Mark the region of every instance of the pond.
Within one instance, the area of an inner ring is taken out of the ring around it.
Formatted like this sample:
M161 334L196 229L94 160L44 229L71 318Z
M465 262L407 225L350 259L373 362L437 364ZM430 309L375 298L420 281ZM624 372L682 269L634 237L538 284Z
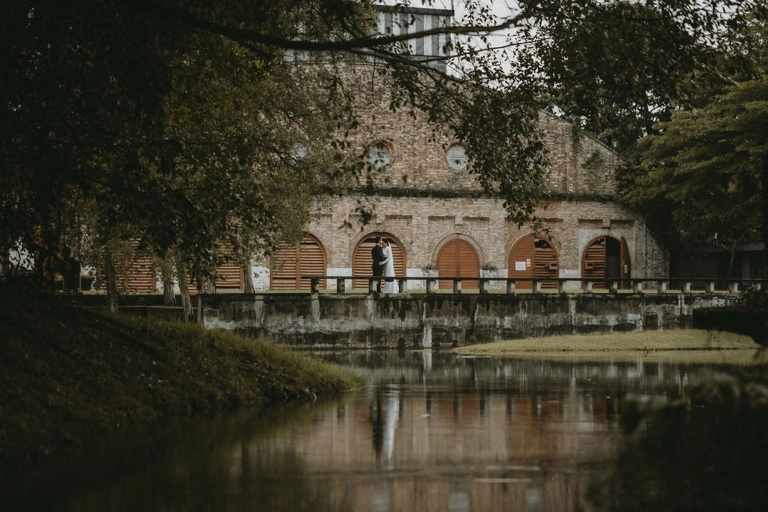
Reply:
M211 420L175 423L152 431L137 432L47 464L30 473L5 479L1 497L5 510L118 511L401 511L568 511L599 510L591 498L613 468L624 438L618 422L627 393L676 398L691 384L718 371L763 372L760 366L650 362L643 359L600 362L528 359L465 358L444 352L322 352L315 356L355 368L369 379L368 387L351 393L332 403L319 403L266 416L246 413Z

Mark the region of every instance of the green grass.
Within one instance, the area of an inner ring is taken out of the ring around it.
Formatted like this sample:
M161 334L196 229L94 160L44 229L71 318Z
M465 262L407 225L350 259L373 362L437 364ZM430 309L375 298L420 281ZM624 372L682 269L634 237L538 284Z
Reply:
M750 337L731 333L700 330L673 330L669 331L655 331L578 335L569 335L509 340L462 347L452 350L458 354L468 356L528 357L554 359L603 360L636 360L640 358L646 361L751 364L762 364L768 362L768 356Z
M207 331L196 325L156 321L71 307L55 299L22 299L0 294L0 464L19 465L117 430L179 417L211 415L244 407L271 408L287 403L314 400L319 397L329 397L363 384L362 378L347 370L315 360L264 340L247 339L225 331Z

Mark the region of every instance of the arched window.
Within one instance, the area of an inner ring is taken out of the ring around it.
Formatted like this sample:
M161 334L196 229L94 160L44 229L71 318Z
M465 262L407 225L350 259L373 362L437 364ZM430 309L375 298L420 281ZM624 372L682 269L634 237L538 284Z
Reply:
M368 276L372 275L372 260L371 251L375 243L376 237L380 236L385 239L388 238L392 240L392 245L393 260L395 271L395 275L405 277L406 273L406 262L405 253L402 243L391 234L383 232L373 232L361 239L356 246L353 253L353 276L362 275ZM368 280L353 280L353 288L368 288Z
M310 279L301 279L300 275L326 275L326 256L324 248L318 239L311 235L307 235L300 243L293 246L282 245L279 250L272 255L270 265L270 290L287 290L310 289L311 285ZM326 280L320 280L320 288L325 288Z
M532 235L526 235L516 242L509 253L508 262L508 277L518 279L536 279L543 280L542 286L548 288L556 288L557 282L553 280L559 277L559 264L557 252L549 241ZM517 288L527 289L531 288L531 281L523 281L515 284ZM554 279L549 281L545 279Z
M460 238L456 238L447 242L441 247L437 257L436 265L439 275L445 277L479 277L479 257L477 251L472 244L465 240ZM475 280L462 281L462 289L472 289L479 288L479 281ZM442 281L441 279L438 286L442 289L453 289L453 282L448 280Z
M601 236L594 239L587 244L582 257L582 277L596 280L593 287L605 287L604 279L613 280L629 278L631 274L631 264L626 240L622 237L620 240L609 236ZM622 283L622 287L628 287L629 283Z

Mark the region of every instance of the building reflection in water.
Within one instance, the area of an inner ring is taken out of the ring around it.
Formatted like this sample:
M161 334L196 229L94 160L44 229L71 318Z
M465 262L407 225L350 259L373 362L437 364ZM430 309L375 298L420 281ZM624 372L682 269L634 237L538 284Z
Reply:
M337 497L329 506L338 510L444 511L451 510L590 510L586 494L588 484L613 461L621 436L617 423L623 397L627 392L678 397L691 372L705 372L709 369L639 363L581 363L523 360L467 359L427 351L404 354L364 353L348 355L344 363L357 368L370 378L370 387L318 416L318 421L282 432L269 441L302 456L308 477ZM264 448L264 439L255 443Z

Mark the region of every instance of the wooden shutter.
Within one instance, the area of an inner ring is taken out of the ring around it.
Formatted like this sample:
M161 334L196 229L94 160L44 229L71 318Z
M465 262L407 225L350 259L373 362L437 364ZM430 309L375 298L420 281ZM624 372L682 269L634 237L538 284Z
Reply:
M215 286L216 290L234 290L243 291L244 278L242 266L238 263L240 258L233 247L221 243L219 250L223 257L223 263L215 269L216 275Z
M324 251L318 240L313 237L306 237L299 245L299 276L304 275L326 275L326 260ZM311 279L300 279L299 289L311 289ZM319 286L322 290L326 288L326 279L320 280Z
M449 277L479 277L479 256L473 246L467 241L460 239L454 239L445 244L441 249L437 257L437 269L440 276ZM478 280L467 280L462 282L462 289L471 289L480 287ZM442 289L453 289L453 281L441 280L438 285Z
M543 279L542 287L553 288L558 284L553 280L549 281L545 279L557 279L559 275L559 265L557 253L549 242L533 235L526 235L513 246L508 259L508 277L518 279ZM515 285L519 288L526 289L531 288L531 281L524 281Z
M244 279L242 266L229 262L221 266L216 269L217 276L216 289L235 290L243 290Z
M406 273L406 266L405 253L402 246L398 240L390 234L386 233L371 233L359 242L354 251L353 256L353 276L362 275L368 276L372 275L372 262L371 251L375 243L376 236L380 236L385 239L392 239L392 251L395 274L397 276L405 277ZM353 281L352 288L359 288L368 289L368 279L358 279Z
M298 289L300 284L297 280L297 274L299 266L298 253L298 247L281 244L278 250L271 256L270 275L270 289L275 290L289 290Z
M554 288L558 286L556 280L559 276L559 263L557 254L551 243L546 240L537 237L534 242L535 268L535 278L543 280L542 285L545 288Z
M121 292L136 293L152 293L156 291L156 275L153 254L148 249L141 250L138 248L139 244L139 239L132 239L130 242L133 252L130 260L124 272L118 271L117 280L118 287Z
M582 261L582 278L591 279L595 280L594 287L604 287L604 283L601 280L605 279L606 251L607 241L605 235L595 239L586 246Z
M326 260L324 250L318 239L308 234L299 244L293 246L281 245L278 251L272 254L270 270L270 290L284 290L311 289L311 279L301 279L300 275L326 275ZM321 280L319 288L325 288L326 280Z

